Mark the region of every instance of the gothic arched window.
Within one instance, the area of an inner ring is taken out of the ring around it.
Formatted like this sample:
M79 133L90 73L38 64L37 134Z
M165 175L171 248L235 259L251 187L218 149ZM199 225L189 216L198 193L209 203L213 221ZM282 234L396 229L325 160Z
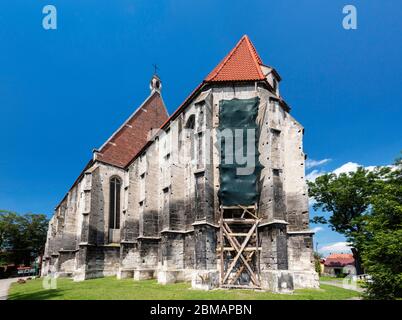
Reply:
M194 149L195 145L194 141L195 141L194 137L195 121L195 115L193 114L191 115L190 115L185 125L186 133L186 138L188 141L189 149L187 152L187 156L190 158L188 159L194 160L195 158L195 151Z
M112 177L110 181L110 197L109 218L109 229L119 229L120 227L120 197L121 183L120 179L116 177Z
M189 117L185 126L186 129L192 129L192 131L195 127L195 116L194 114Z

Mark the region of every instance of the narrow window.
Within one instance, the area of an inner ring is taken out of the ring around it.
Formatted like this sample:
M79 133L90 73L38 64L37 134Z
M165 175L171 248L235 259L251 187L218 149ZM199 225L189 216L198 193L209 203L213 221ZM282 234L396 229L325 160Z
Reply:
M204 216L204 211L205 203L204 205L205 197L205 180L204 175L205 174L201 173L195 175L195 196L196 214L196 218L201 220Z
M186 154L189 160L193 161L195 158L195 152L194 148L195 148L194 144L195 140L194 137L195 119L195 115L191 115L188 119L185 126L186 131L186 138L188 139L188 143L189 149L187 150L187 154Z
M186 129L189 129L194 130L195 124L195 115L191 115L187 121L186 125L185 126Z
M113 177L110 181L110 200L109 221L109 229L119 229L120 227L120 197L121 181L117 177Z
M280 148L280 141L281 131L276 129L271 128L272 137L271 140L272 150L279 150Z
M169 226L169 197L170 195L169 188L167 187L163 189L163 206L162 210L163 228L168 228Z
M197 149L198 147L197 154L197 169L200 169L204 167L204 163L203 154L204 156L203 149L203 135L201 131L197 136Z
M143 201L145 198L145 173L144 173L140 175L139 189L140 189L139 191L140 201Z

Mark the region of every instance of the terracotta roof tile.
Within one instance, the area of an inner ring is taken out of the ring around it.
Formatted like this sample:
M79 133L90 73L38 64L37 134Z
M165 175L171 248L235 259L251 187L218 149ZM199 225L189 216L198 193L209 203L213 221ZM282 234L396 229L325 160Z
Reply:
M169 124L170 121L174 120L176 116L180 114L187 105L203 87L205 84L214 82L235 81L247 81L266 80L261 70L261 66L263 63L254 46L247 35L244 35L236 45L229 53L213 70L191 93L176 110L165 122L161 127L162 128Z
M329 267L342 266L342 267L348 265L354 264L355 260L354 259L353 254L341 254L336 253L329 255L326 259L324 265Z
M125 167L130 161L146 144L149 131L153 129L159 129L161 125L165 122L168 117L163 101L159 93L154 92L143 104L112 136L101 148L95 158L100 161L120 167Z
M263 63L256 50L247 35L244 35L234 48L230 52L214 69L205 79L206 82L235 81L265 80L265 78L261 70L261 66Z

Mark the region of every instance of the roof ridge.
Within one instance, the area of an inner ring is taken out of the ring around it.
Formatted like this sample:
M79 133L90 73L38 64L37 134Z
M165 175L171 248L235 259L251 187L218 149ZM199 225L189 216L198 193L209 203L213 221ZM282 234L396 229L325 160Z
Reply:
M223 68L232 57L235 52L239 47L241 43L245 40L247 36L245 35L243 35L243 36L238 42L235 46L225 57L218 65L218 67L214 73L213 76L208 75L207 78L211 78L209 79L211 80L216 77Z
M243 35L242 37L235 46L213 70L208 74L204 80L206 82L233 81L249 81L264 80L265 78L261 69L262 61L250 39L247 35Z
M247 41L248 44L253 52L258 64L264 65L262 64L264 64L254 45L251 41L249 37L246 34L245 37Z
M161 99L162 98L159 92L155 91L154 91L150 93L150 94L141 104L141 105L137 107L115 131L109 137L102 145L102 146L97 149L97 150L101 151L104 147L106 147L108 143L112 141L125 126L135 115L139 113L139 112L146 104L156 93L160 95Z
M263 63L261 58L260 57L251 41L247 35L244 36L249 49L253 52L252 56L256 64L256 67L257 71L261 77L264 77L263 73L262 73L260 65L264 64Z

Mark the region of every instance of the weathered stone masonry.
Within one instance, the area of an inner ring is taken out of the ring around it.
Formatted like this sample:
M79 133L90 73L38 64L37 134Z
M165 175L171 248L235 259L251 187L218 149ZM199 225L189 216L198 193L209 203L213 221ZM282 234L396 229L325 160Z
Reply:
M257 121L260 133L258 148L262 170L258 183L259 199L256 204L259 219L258 230L260 251L257 269L262 288L277 291L290 291L296 288L318 287L318 278L313 266L313 234L309 229L308 198L306 185L302 142L304 129L289 113L290 109L279 94L280 77L274 69L263 64L248 37L243 37L237 45L169 119L160 94L161 88L160 79L155 75L151 82L151 94L143 104L104 145L94 156L56 210L49 224L42 274L53 272L58 276L70 276L77 280L111 275L138 280L156 278L161 284L179 281L191 281L194 287L207 289L219 286L220 277L219 232L220 215L219 182L219 151L217 147L217 130L219 123L219 104L221 100L260 98ZM111 178L118 178L120 191L118 200L111 198ZM110 229L111 214L117 210L119 215L119 229Z

